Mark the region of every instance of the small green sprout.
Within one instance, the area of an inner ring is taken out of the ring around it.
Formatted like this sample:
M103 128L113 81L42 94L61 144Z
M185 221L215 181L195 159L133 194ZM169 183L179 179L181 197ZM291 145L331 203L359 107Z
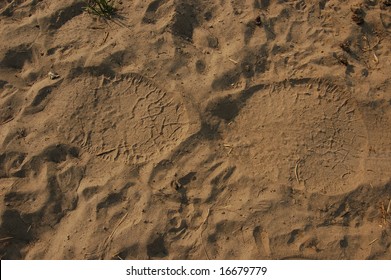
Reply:
M86 11L101 17L110 18L115 14L116 10L116 9L111 2L113 1L111 0L86 0L88 1L84 1L87 6L85 7Z

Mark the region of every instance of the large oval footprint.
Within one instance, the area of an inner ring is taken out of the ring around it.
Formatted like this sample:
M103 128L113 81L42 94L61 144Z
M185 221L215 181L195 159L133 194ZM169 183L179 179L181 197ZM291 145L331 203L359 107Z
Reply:
M350 191L359 185L360 172L367 142L365 126L353 100L347 90L329 81L306 79L297 79L274 84L261 86L247 101L245 105L230 126L231 130L226 132L227 145L234 147L233 151L249 166L248 170L262 183L267 185L296 184L310 192L321 192L329 195Z
M172 150L188 136L190 124L186 108L180 96L166 92L153 84L150 80L136 73L131 73L114 78L100 77L87 74L73 80L62 90L62 99L67 109L61 116L60 125L60 131L68 141L83 148L92 154L109 160L130 163L144 163Z

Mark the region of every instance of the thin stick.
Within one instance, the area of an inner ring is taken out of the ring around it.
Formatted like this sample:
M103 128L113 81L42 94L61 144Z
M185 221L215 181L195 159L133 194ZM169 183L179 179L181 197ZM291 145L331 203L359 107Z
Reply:
M5 124L12 121L14 118L15 117L13 117L9 119L5 121L4 121L1 123L0 124L1 125Z
M377 65L379 62L379 60L376 54L374 52L373 54L374 58L374 61Z
M295 166L295 170L294 171L297 182L300 184L299 176L298 175L298 165L299 161L297 161Z
M109 236L106 240L106 241L110 241L108 240L112 239L113 236L118 228L122 223L124 221L128 214L128 212L126 212L119 222Z
M1 242L10 240L14 238L15 237L4 237L6 238L1 238L0 241Z
M201 243L203 247L205 254L208 260L210 260L208 253L205 246L203 242L203 235L202 235L204 230L206 229L204 227L201 231L200 235ZM206 217L201 226L201 228L205 225L209 217L210 213L210 208L208 208L208 212Z
M119 226L120 226L127 216L128 214L128 212L127 211L115 227L113 231L111 233L105 240L103 244L104 244L103 249L102 247L102 251L105 251L107 248Z
M388 204L387 211L386 211L388 215L391 211L391 198Z
M368 244L371 245L379 239L377 238L375 239Z
M111 149L101 152L95 155L97 156L101 156L112 152L116 150L116 148L112 148L114 149Z
M229 57L229 61L230 61L235 64L238 64L238 62L230 58Z
M89 253L85 253L86 257L88 255L94 255L102 253L106 250L109 243L109 241L113 236L118 228L122 223L124 221L128 214L128 212L127 211L115 227L114 229L108 237L104 240L103 244L103 248L100 250L96 252Z
M109 32L106 32L106 35L104 39L102 44L104 44L106 41L109 35Z

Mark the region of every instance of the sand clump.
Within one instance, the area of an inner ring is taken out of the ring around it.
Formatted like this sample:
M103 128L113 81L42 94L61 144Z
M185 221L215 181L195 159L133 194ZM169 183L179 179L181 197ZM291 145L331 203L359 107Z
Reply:
M0 255L2 259L391 259L391 85L390 78L391 40L391 9L389 1L374 0L220 1L193 0L115 1L116 15L107 20L84 12L83 0L47 1L12 0L0 2L0 205Z

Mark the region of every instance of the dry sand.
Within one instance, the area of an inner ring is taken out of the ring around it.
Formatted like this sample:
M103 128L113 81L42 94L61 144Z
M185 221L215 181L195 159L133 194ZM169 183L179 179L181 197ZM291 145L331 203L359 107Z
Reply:
M84 12L82 1L1 0L0 5L0 255L2 259L391 259L391 2L381 0L297 0L195 0L115 1L119 16L107 21ZM56 80L48 77L49 71L58 74Z

